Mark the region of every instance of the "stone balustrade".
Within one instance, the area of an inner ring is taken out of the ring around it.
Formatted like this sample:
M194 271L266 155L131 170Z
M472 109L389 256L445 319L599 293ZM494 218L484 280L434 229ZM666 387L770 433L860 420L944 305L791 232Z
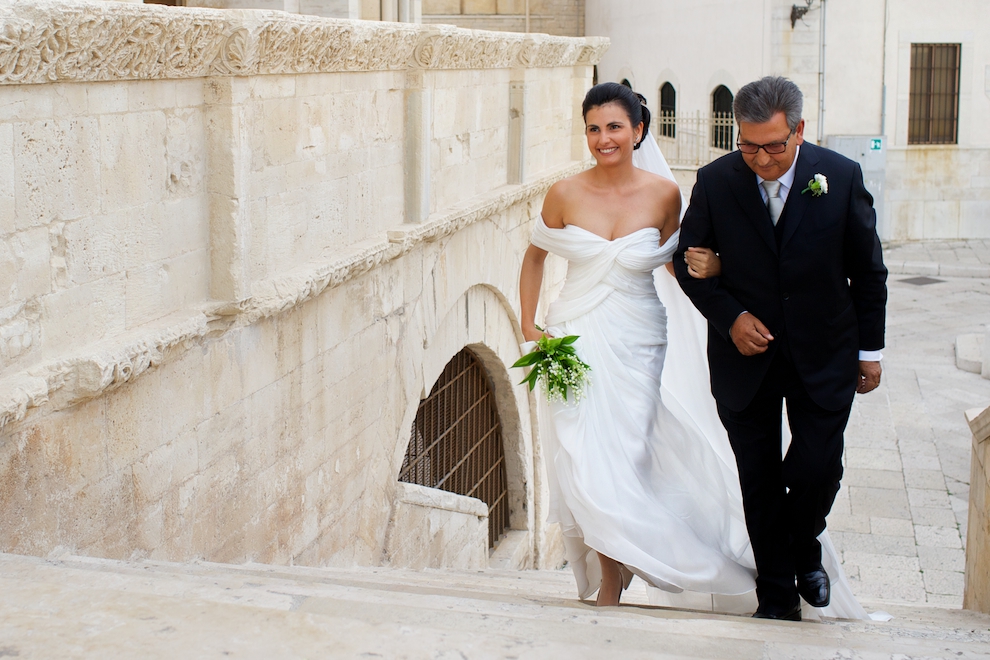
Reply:
M967 411L966 416L973 435L969 507L967 530L964 608L990 614L990 408Z
M500 394L512 493L512 529L526 530L530 564L543 553L539 468L528 396L505 370L518 356L516 281L520 259L543 194L553 182L586 166L578 105L607 41L471 31L448 27L335 20L267 11L212 10L119 3L73 1L0 4L0 531L0 550L44 555L59 546L95 556L348 564L382 562L398 472L416 406L451 356L466 344L482 347Z

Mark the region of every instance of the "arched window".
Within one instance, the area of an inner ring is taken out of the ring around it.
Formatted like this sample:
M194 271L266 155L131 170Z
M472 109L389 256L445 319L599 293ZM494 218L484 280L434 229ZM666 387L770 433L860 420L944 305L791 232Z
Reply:
M726 150L734 150L734 134L733 95L727 87L720 85L712 92L712 134L711 145L716 148Z
M466 347L450 360L428 396L420 403L413 425L408 448L398 480L480 499L489 506L489 546L493 548L509 525L509 504L501 424L488 372L474 353Z
M661 137L676 138L676 90L670 82L666 82L661 86L659 96L660 116L659 118L660 128L659 132Z

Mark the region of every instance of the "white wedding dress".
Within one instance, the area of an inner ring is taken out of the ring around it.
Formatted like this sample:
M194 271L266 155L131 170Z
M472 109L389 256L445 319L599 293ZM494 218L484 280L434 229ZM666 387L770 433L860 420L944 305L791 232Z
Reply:
M600 586L601 576L596 550L612 558L665 594L683 591L731 595L748 594L755 589L755 566L744 519L735 461L709 389L708 365L705 353L706 323L666 271L653 272L669 261L677 245L677 233L659 246L660 231L650 227L610 241L574 225L552 230L539 219L531 243L568 260L566 281L558 297L548 308L545 325L552 336L580 335L575 347L580 358L591 366L591 380L580 402L551 403L538 396L540 428L547 463L550 497L550 521L561 524L567 561L575 576L580 599L591 597ZM833 547L823 533L823 562L832 582L832 600L823 615L842 618L864 618L868 616L852 594ZM662 168L639 155L636 165L672 178L654 141L645 158L659 158ZM679 602L653 591L651 603L673 605ZM743 601L751 612L757 603L752 595Z

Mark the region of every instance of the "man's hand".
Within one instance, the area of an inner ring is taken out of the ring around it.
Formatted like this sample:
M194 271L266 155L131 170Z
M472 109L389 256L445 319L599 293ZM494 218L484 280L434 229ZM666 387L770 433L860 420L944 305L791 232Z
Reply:
M856 392L859 394L865 394L877 388L881 379L881 367L880 362L872 361L859 361L859 374Z
M743 312L734 322L729 331L730 336L737 349L742 355L747 356L757 355L766 351L770 343L774 338L760 320L748 312Z

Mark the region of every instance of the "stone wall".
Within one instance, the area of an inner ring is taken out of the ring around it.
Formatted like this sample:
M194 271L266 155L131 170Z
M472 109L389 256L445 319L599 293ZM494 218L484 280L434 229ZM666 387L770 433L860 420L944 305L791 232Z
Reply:
M557 541L547 535L539 448L531 417L529 394L505 368L519 356L516 277L532 224L548 185L584 167L575 113L605 41L471 32L451 28L354 22L269 12L237 12L110 3L62 2L0 6L0 198L0 550L41 556L60 547L91 556L341 565L393 562L403 541L396 480L416 409L451 357L466 345L481 355L495 385L504 431L515 555L529 565L554 564ZM462 524L464 542L475 543L477 529ZM549 270L559 282L561 263Z
M990 238L990 148L961 148L954 145L941 146L919 146L889 149L887 153L886 196L888 232L885 238L893 241L914 240Z
M968 522L967 529L964 608L979 611L990 614L990 408L970 411L966 415L973 435Z
M527 31L526 0L422 0L422 19L424 23L451 24L470 29L523 32ZM585 36L584 0L529 0L529 32L566 36Z

